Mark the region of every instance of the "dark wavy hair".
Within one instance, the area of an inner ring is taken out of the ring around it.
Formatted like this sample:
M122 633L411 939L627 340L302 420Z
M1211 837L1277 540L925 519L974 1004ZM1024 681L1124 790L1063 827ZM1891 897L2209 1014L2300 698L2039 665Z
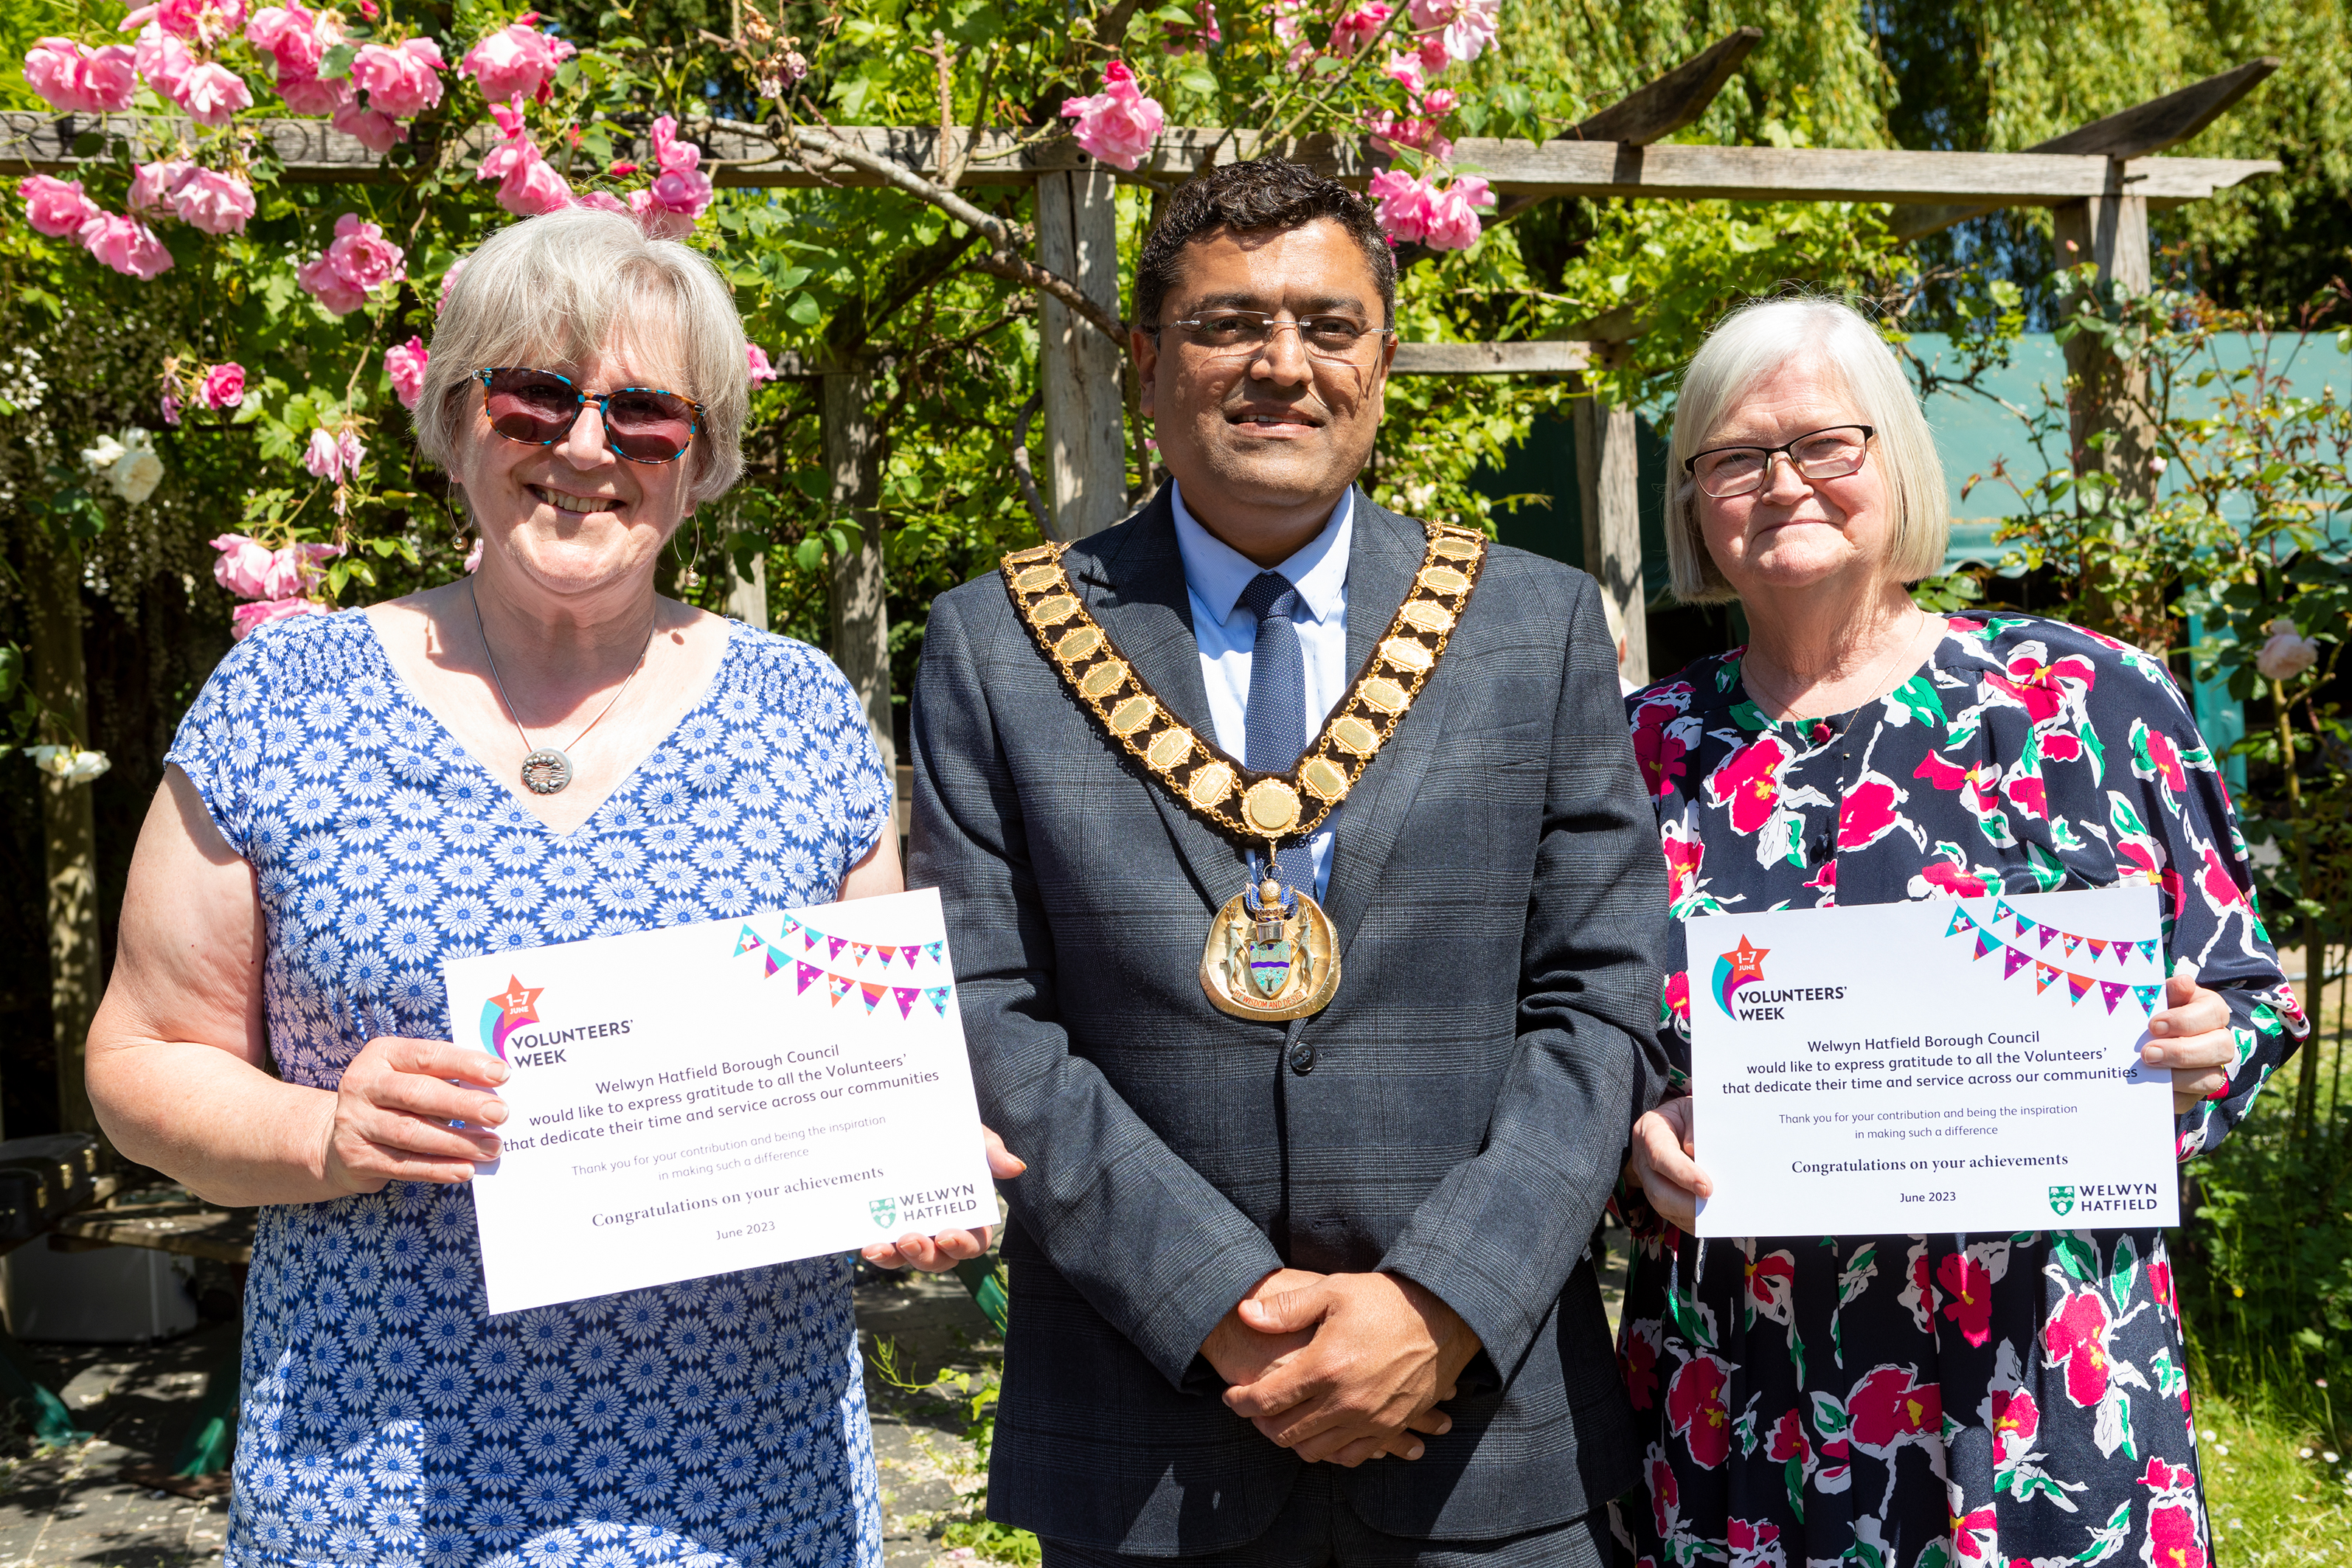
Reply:
M1167 295L1179 283L1181 252L1194 239L1219 230L1258 233L1293 229L1327 218L1338 223L1360 245L1382 300L1382 326L1393 326L1396 270L1393 254L1370 204L1348 188L1301 165L1272 156L1213 168L1177 190L1144 244L1138 264L1134 298L1137 324L1155 328Z

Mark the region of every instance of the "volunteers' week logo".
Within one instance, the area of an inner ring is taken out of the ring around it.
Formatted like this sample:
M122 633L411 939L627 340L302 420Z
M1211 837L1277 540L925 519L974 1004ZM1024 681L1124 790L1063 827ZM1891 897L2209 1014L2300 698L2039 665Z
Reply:
M1719 1006L1727 1016L1735 1016L1731 999L1742 986L1751 982L1762 983L1761 961L1771 950L1756 947L1743 933L1740 944L1730 952L1719 956L1714 971L1712 989Z
M889 1227L897 1219L898 1208L895 1199L887 1197L869 1201L869 1213L877 1227Z
M2048 1190L2049 1204L2054 1214L2062 1217L2071 1213L2074 1206L2074 1187L2071 1185L2053 1185Z
M508 989L486 1001L479 1023L484 1047L503 1060L509 1059L505 1046L509 1036L522 1025L541 1022L535 1005L544 988L527 987L517 978L510 976Z

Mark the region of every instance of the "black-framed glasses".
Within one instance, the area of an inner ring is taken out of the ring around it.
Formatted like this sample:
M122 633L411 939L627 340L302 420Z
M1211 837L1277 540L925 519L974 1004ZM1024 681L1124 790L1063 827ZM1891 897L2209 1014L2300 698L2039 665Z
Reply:
M629 386L597 395L583 394L570 379L557 373L524 367L488 367L473 373L485 387L485 415L496 433L520 443L545 446L562 440L573 427L584 405L596 405L608 447L616 456L640 464L657 465L671 462L685 453L698 430L703 410L701 404L666 389Z
M1322 313L1286 321L1263 311L1219 309L1150 330L1155 338L1168 327L1180 329L1187 341L1204 350L1211 358L1253 357L1270 343L1278 330L1295 330L1309 355L1327 360L1352 360L1367 339L1376 343L1395 336L1394 329L1374 328L1346 316Z
M1809 479L1827 479L1849 476L1862 468L1874 427L1865 425L1843 425L1809 432L1778 447L1735 446L1708 449L1685 459L1685 471L1696 479L1702 493L1717 500L1750 493L1767 484L1772 458L1784 456L1800 475Z

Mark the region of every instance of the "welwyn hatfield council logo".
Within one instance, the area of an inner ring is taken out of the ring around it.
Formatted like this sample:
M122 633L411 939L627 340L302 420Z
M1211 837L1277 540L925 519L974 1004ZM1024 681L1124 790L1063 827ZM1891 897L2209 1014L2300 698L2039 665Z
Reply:
M1761 961L1770 950L1757 947L1743 934L1739 945L1730 952L1719 956L1713 973L1712 993L1727 1016L1735 1016L1731 998L1745 984L1762 982Z
M894 1198L885 1197L869 1201L869 1214L877 1226L886 1228L891 1226L897 1218L898 1206Z
M2071 1185L2053 1185L2048 1188L2049 1204L2054 1214L2062 1217L2069 1215L2074 1206L2074 1187Z
M535 1004L545 989L527 987L517 978L511 976L507 990L487 1000L480 1017L480 1031L485 1048L503 1060L508 1059L505 1045L509 1036L524 1024L541 1022Z

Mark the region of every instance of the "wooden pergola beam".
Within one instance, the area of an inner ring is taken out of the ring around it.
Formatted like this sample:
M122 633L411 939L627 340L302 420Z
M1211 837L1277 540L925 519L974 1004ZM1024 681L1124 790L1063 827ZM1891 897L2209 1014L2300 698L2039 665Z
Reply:
M2026 150L2030 154L2103 156L2121 160L2139 160L2187 141L2210 125L2281 67L2279 57L2263 57L2166 95L2105 117ZM1899 205L1890 218L1890 227L1900 238L1916 238L1998 209L1999 205Z
M1570 140L1642 144L1657 142L1696 121L1761 40L1762 29L1750 26L1741 27L1612 105L1595 113L1563 134Z
M2208 198L2215 191L2282 167L2276 161L2135 157L2126 162L2097 154L1959 153L1513 140L1466 138L1455 142L1457 162L1484 169L1493 189L1504 194L1754 201L1832 201L2059 205L2094 196L2134 193L2159 206ZM1276 142L1247 129L1178 128L1165 132L1139 173L1165 179L1276 151L1345 181L1364 181L1380 165L1360 142L1319 136ZM376 155L321 121L302 119L252 122L292 178L339 181L392 177ZM725 186L873 186L877 178L850 168L814 169L803 159L759 156L767 148L744 133L715 129L697 133L716 184ZM79 133L100 129L99 117L0 111L0 173L68 173L83 161L71 151ZM1001 132L980 137L963 184L1027 184L1042 172L1088 168L1092 163L1064 137L1025 148ZM937 174L936 129L911 127L841 128L863 148L926 176ZM106 132L168 140L184 121L107 115ZM471 134L457 153L471 153ZM488 130L477 128L485 151Z
M1580 342L1400 342L1389 374L1395 375L1578 374L1591 364L1591 345Z

